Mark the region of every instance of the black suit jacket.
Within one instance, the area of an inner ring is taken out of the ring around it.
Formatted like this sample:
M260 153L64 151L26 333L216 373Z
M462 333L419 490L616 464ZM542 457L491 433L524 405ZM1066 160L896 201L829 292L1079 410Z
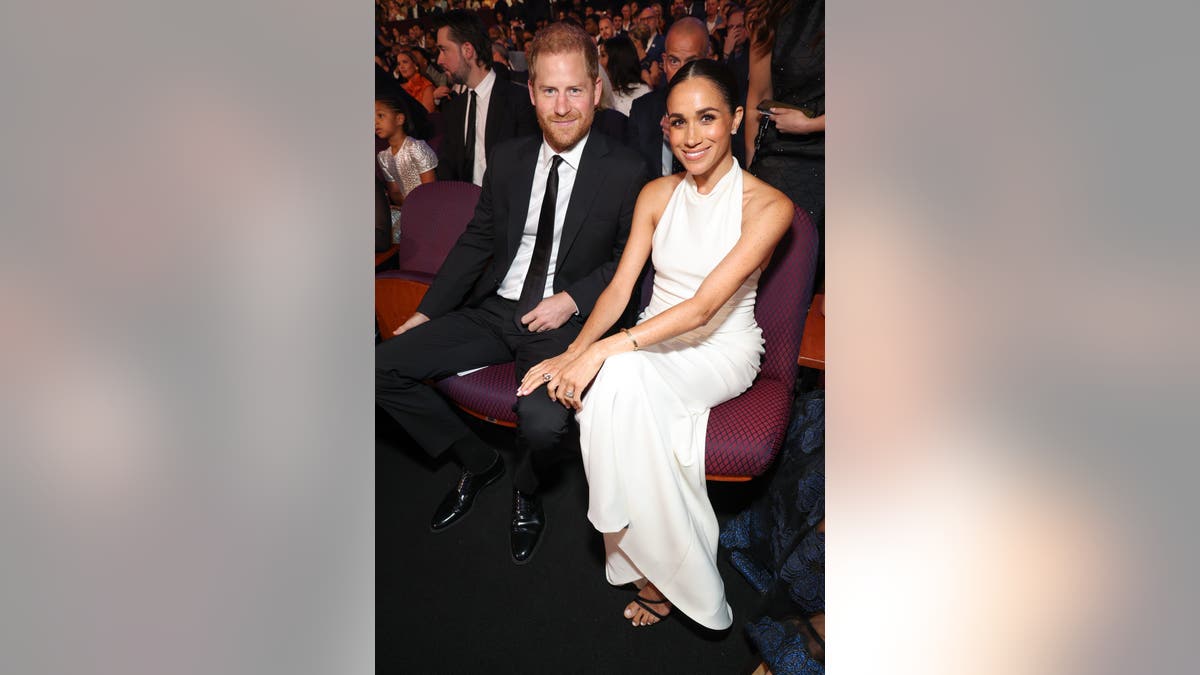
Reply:
M663 176L661 152L663 138L661 120L666 111L666 93L664 88L654 90L637 98L632 102L626 134L626 144L637 150L644 160L648 177L653 178Z
M529 97L528 89L507 81L497 75L491 94L484 132L485 146L483 151L489 159L494 148L505 140L538 133L535 111ZM469 172L464 173L466 118L469 95L462 94L447 101L442 108L442 118L445 123L445 134L438 151L438 164L436 175L439 180L455 180L471 182L472 178Z
M635 203L646 178L641 159L630 149L593 129L583 151L561 233L553 286L555 292L567 291L586 320L599 296L611 280L629 235ZM448 255L417 310L433 319L465 305L474 305L495 293L515 258L525 226L541 135L507 141L497 146L490 160L473 218ZM638 303L636 292L622 321L627 323Z

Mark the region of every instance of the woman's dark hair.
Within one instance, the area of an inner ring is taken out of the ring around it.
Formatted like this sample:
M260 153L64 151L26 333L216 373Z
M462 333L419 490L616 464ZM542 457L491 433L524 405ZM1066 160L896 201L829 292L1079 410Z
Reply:
M490 69L493 63L492 59L491 42L481 18L474 11L460 10L452 10L441 15L434 16L433 23L435 33L443 27L449 28L448 35L451 41L460 45L469 43L474 47L477 63L486 69Z
M729 67L721 63L707 59L700 59L687 63L678 70L667 86L667 97L680 82L695 78L702 78L711 81L721 94L727 105L730 112L734 112L740 99L736 80Z
M763 52L769 54L774 44L775 34L775 28L791 8L794 0L749 0L746 6L744 17L746 31L751 41L751 46L757 49L756 53Z
M405 119L403 129L406 135L410 136L414 135L415 127L415 122L411 107L404 98L397 96L377 95L375 100L390 109L395 113L404 115Z
M636 85L642 82L640 64L634 44L626 35L618 35L603 41L608 57L607 71L614 91L624 94L630 94Z

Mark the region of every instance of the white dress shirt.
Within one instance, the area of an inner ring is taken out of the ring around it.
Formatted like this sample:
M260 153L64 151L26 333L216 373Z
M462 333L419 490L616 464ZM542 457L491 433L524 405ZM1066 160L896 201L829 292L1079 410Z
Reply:
M491 93L496 81L495 71L490 69L485 77L474 90L476 94L476 115L473 176L471 181L477 185L481 185L486 166L485 129ZM468 126L466 118L464 115L464 145L466 141L466 130ZM470 110L469 99L466 108L468 115Z
M499 287L498 294L510 300L519 301L534 249L542 204L554 152L543 139L534 173L527 216L520 243L515 257ZM588 140L587 135L567 152L559 153L563 160L560 165L555 213L553 243L547 273L543 298L554 294L554 281L563 226L583 150Z

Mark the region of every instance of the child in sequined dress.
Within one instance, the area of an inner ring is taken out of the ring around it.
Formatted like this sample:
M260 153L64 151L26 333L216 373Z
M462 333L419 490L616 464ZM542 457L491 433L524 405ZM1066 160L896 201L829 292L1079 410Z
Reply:
M378 97L375 102L375 132L378 137L388 141L389 147L379 151L377 158L386 182L386 188L391 207L393 243L398 243L400 238L399 218L401 207L408 193L418 185L434 181L437 156L426 142L409 136L411 129L410 116L407 112L407 103L401 99Z

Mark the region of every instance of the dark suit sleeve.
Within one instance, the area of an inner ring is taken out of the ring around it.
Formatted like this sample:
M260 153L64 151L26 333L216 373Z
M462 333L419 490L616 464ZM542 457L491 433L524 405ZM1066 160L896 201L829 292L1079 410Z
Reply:
M460 100L452 99L444 104L442 113L445 124L445 131L438 150L438 165L435 170L437 179L442 181L455 180L464 180L459 175L462 162L463 145L465 108L460 105ZM470 177L465 180L470 181Z
M661 138L661 128L657 120L654 127L658 135L649 139L650 131L647 127L649 123L650 112L648 107L641 99L652 94L647 94L633 101L626 129L625 140L626 145L638 152L646 165L643 170L647 175L656 177L661 174L661 143L655 143L656 138Z
M439 317L455 309L461 304L478 280L493 256L496 236L492 173L490 169L484 173L482 188L473 217L443 263L420 304L417 311L431 318Z
M632 157L625 165L617 168L618 175L627 177L622 190L614 195L621 200L617 230L614 245L610 259L591 273L565 289L575 302L581 315L585 318L591 313L599 296L611 281L617 267L630 233L633 214L638 196L647 179L643 168Z
M535 110L530 100L527 86L513 83L513 86L520 90L512 98L512 108L515 119L515 137L520 137L541 132L537 122Z

